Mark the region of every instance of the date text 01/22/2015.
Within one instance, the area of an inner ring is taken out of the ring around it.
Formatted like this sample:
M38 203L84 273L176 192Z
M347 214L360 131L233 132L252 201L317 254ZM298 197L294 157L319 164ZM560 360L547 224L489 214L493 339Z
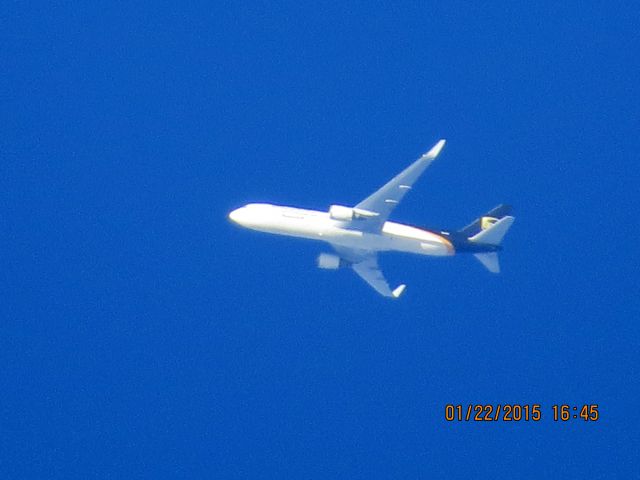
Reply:
M490 422L507 422L530 421L537 422L547 416L543 411L542 404L446 404L444 411L444 417L446 421L451 422L457 421ZM594 422L599 420L598 404L584 404L580 405L560 404L554 404L548 409L544 409L554 421L566 422L572 420L578 420Z

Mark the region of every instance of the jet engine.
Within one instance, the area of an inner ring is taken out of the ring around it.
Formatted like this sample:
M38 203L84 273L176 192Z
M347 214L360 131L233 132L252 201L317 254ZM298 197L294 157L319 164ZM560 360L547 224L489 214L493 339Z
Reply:
M339 256L332 254L325 253L321 253L317 260L317 264L319 268L324 269L337 269L343 266L343 261Z
M341 221L350 221L354 219L355 215L354 209L348 207L337 205L332 205L329 210L329 215L331 219Z

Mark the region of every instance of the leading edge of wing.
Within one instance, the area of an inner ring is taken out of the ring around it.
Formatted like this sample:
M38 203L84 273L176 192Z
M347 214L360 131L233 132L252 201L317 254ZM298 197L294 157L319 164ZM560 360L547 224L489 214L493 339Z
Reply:
M369 230L379 230L390 215L393 210L400 202L404 196L411 188L424 171L440 153L446 143L446 139L441 139L426 153L404 170L371 195L356 205L355 208L377 213L378 215L365 220Z

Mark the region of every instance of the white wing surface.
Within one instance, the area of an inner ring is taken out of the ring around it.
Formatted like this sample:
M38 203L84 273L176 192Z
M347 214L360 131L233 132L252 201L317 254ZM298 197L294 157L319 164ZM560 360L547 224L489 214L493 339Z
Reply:
M334 248L342 258L348 262L353 270L366 282L379 293L385 297L398 298L404 291L407 285L401 284L392 291L378 265L376 253L371 251L351 249L335 245L333 245Z
M411 165L396 176L377 191L355 206L356 209L377 214L358 222L358 229L369 231L380 231L393 210L400 202L404 196L412 187L415 182L438 155L444 146L446 140L442 139L435 144L431 150L423 155Z
M386 297L398 298L404 291L406 287L405 285L401 285L392 291L377 264L377 256L374 255L363 261L352 265L353 270L366 282L377 291L377 292Z

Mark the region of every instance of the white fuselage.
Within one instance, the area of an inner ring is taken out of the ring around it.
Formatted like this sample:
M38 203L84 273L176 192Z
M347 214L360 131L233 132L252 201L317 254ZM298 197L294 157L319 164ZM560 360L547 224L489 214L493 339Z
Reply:
M276 234L323 241L344 247L373 251L395 251L435 256L447 256L455 253L452 243L442 236L418 228L389 221L385 222L380 233L370 233L355 229L353 222L350 224L330 218L329 213L319 211L267 204L250 204L230 212L229 217L233 222L250 229Z

